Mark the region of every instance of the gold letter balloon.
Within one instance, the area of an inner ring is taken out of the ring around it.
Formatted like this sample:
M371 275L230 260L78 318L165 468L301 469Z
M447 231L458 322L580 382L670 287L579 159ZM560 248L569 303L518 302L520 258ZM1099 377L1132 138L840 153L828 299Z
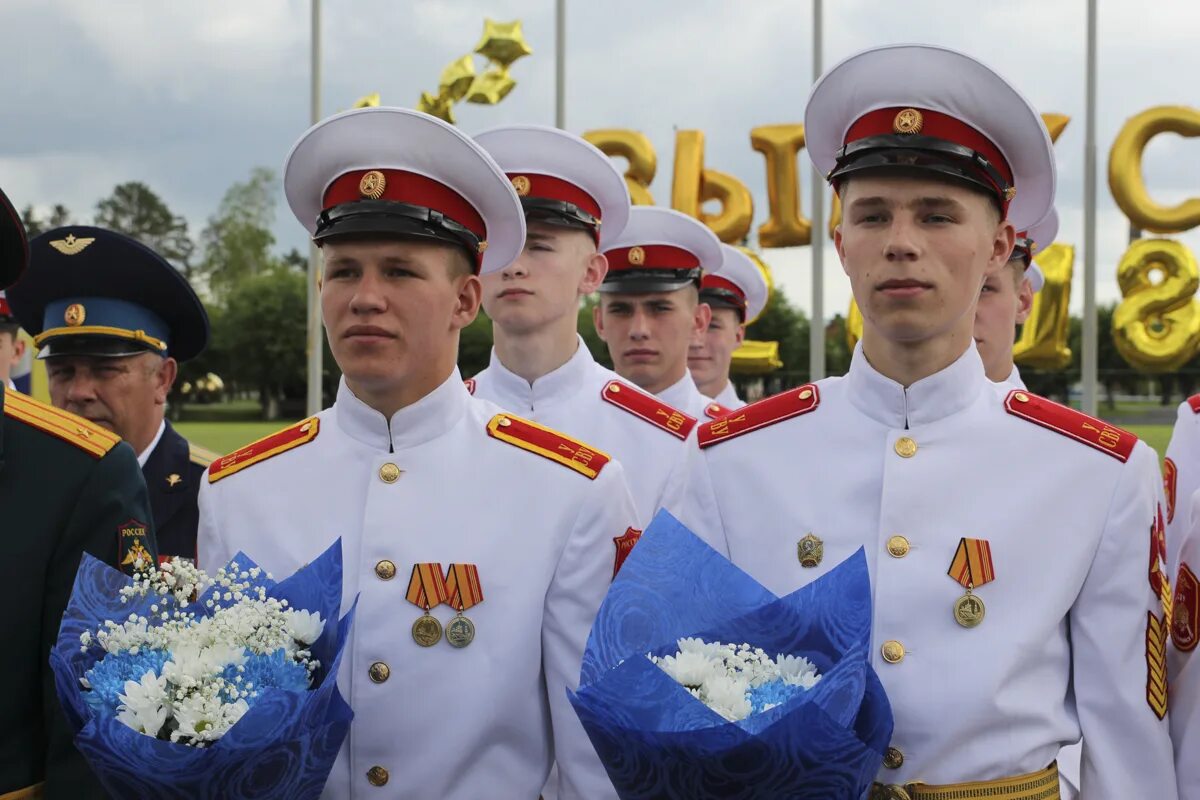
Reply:
M1200 225L1200 198L1190 198L1175 206L1162 206L1151 199L1145 185L1142 173L1142 157L1149 140L1160 133L1171 132L1186 137L1200 136L1200 110L1178 106L1161 106L1149 109L1129 119L1119 133L1110 152L1109 167L1109 183L1113 198L1134 226L1157 233L1176 233L1185 231Z

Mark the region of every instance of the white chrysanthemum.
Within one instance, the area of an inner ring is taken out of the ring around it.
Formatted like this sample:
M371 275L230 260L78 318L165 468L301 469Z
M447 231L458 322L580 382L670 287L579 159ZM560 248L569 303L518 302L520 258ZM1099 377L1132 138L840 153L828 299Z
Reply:
M156 736L165 723L169 713L166 703L166 678L155 675L153 671L147 671L138 682L130 681L125 682L125 693L119 696L121 704L118 710L118 721L139 732L152 736Z
M777 657L778 671L779 675L786 684L800 686L805 689L811 689L821 678L817 673L815 665L806 658L789 655L780 655Z
M707 705L729 721L738 721L746 718L751 713L751 705L747 697L749 686L746 680L723 675L713 675L705 682L701 689L701 693Z
M306 645L312 645L322 634L324 627L324 622L318 613L299 610L289 609L285 613L287 627L291 634L292 638Z
M667 656L657 662L660 667L677 682L685 686L694 687L700 686L712 677L725 671L719 662L711 659L702 654L694 652L681 652L674 656Z
M192 743L202 743L214 741L223 735L248 711L248 705L243 699L230 703L223 702L218 696L211 696L205 693L197 693L186 698L178 703L175 708L175 718L179 727L171 733L171 740L176 742L185 741Z
M689 637L680 639L676 642L680 653L696 653L713 660L724 660L732 651L731 646L716 642L708 643L699 638Z

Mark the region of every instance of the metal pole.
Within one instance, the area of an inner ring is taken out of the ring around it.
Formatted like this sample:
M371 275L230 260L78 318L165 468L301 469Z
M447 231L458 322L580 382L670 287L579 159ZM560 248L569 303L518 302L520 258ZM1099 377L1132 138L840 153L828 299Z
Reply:
M555 110L555 126L560 129L565 129L565 60L566 26L565 19L566 7L565 0L556 0L556 15L555 19L556 33Z
M310 242L307 282L307 415L314 415L323 408L322 386L323 364L323 334L320 310L320 291L319 287L320 261L319 251L315 244ZM321 119L320 80L321 57L320 48L320 0L311 0L311 53L310 120L314 125Z
M1086 414L1095 415L1097 410L1098 358L1098 332L1097 328L1095 264L1096 260L1096 70L1097 9L1096 0L1087 0L1086 98L1085 112L1086 116L1084 182L1084 232L1085 248L1084 271L1084 304L1082 324L1082 368L1081 372L1082 390L1081 407Z
M822 177L816 169L811 169L812 227L811 253L812 263L811 287L812 299L812 310L810 322L810 380L817 380L825 377L826 365L825 347L823 258L825 241L824 200L826 185ZM822 0L813 0L813 56L812 77L814 84L822 73Z

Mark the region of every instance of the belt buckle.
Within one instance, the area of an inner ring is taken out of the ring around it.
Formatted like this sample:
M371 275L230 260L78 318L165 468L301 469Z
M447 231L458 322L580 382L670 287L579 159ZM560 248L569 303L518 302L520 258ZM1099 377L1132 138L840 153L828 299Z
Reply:
M887 784L875 783L872 788L870 795L870 800L913 800L908 787L897 784Z

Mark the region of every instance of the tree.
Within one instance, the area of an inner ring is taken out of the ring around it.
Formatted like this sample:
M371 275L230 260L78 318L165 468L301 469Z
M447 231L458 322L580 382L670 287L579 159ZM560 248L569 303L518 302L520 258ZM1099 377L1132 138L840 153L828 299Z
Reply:
M800 384L809 378L809 320L803 312L791 305L783 291L777 287L773 292L763 313L758 320L747 328L746 338L759 341L779 341L779 355L784 367L775 376L781 383L780 389Z
M143 183L134 181L117 185L110 196L99 201L96 207L95 225L123 233L145 244L175 266L190 280L192 276L191 257L196 246L189 236L187 221L181 216L173 214L162 199Z
M48 216L44 218L36 212L32 205L26 205L21 212L21 217L28 236L32 238L46 231L71 224L70 213L66 207L61 204L55 204Z
M304 397L306 389L306 277L275 263L257 274L244 277L229 289L223 313L219 315L220 327L216 331L215 350L224 356L226 373L215 369L228 382L231 378L243 386L257 388L265 419L277 419L284 398Z
M465 378L472 377L488 366L493 341L492 322L481 309L471 324L461 331L458 356L458 365L461 375Z
M276 176L270 169L254 168L247 182L236 183L227 190L216 213L211 217L201 236L204 255L199 270L207 280L210 293L219 300L226 298L242 280L265 273L279 263L269 252L276 241L270 229L274 219L274 209L277 186Z

